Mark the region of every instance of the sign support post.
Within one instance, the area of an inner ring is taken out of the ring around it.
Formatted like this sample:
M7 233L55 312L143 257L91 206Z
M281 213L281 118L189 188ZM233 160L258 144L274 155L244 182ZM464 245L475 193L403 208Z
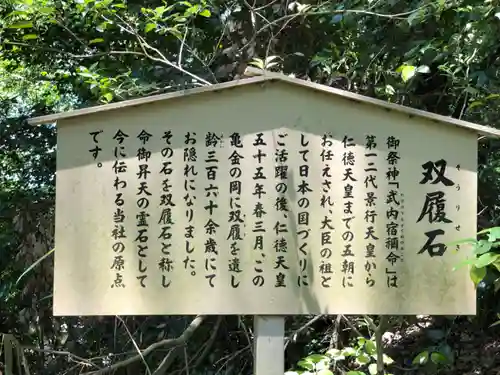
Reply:
M285 371L284 364L284 342L285 320L285 316L266 316L256 315L254 318L254 375L283 375Z

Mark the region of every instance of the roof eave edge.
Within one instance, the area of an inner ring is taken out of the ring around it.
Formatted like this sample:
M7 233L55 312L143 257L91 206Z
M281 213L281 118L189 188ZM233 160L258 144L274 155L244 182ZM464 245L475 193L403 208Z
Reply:
M239 79L213 85L208 85L200 87L177 91L151 96L126 100L108 104L94 106L41 116L29 118L27 121L29 125L35 126L52 123L56 123L60 120L72 118L114 110L158 102L170 99L179 98L199 94L210 92L216 92L231 88L249 84L269 81L280 80L279 76L266 74L249 77L243 77Z

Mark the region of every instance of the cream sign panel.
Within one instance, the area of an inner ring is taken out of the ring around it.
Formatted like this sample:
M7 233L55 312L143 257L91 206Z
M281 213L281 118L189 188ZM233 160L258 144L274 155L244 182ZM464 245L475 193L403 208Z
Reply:
M427 314L475 314L474 290L466 269L452 270L467 254L449 243L474 235L476 213L475 136L461 130L445 132L431 124L401 123L399 118L366 112L372 126L354 125L366 115L351 116L346 110L342 121L320 124L312 116L280 118L276 111L266 126L251 126L243 119L238 126L218 125L217 119L208 119L203 127L181 118L177 126L157 115L146 117L143 122L128 120L126 115L59 126L56 225L55 315L200 314ZM455 147L444 147L445 133Z

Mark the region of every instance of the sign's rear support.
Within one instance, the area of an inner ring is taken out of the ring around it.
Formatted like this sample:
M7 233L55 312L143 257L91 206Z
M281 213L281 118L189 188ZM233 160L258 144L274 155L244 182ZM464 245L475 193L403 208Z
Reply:
M254 316L254 375L283 375L285 371L284 366L284 342L285 320L283 316L257 316Z

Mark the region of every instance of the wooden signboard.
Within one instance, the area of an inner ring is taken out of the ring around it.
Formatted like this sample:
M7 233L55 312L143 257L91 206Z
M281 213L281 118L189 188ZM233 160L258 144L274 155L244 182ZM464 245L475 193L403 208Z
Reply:
M33 122L58 122L56 229L54 315L223 314L279 315L302 314L475 314L475 293L466 268L452 270L467 254L448 243L476 235L476 172L477 132L498 136L494 130L394 106L293 79L260 77L182 93L106 106L38 119Z

